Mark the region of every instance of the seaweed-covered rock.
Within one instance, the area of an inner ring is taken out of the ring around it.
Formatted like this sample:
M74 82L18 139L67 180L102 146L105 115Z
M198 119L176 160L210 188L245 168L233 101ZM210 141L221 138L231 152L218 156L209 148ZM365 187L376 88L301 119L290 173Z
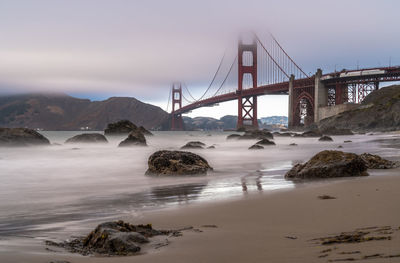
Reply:
M330 137L325 135L321 137L320 136L319 141L332 141L334 140Z
M255 150L264 149L264 147L263 146L258 144L255 144L251 146L247 149L251 150Z
M150 238L160 235L167 235L177 231L154 230L150 224L144 225L133 225L120 220L121 221L108 222L100 224L89 234L85 237L72 240L60 243L56 243L51 241L46 241L46 245L62 247L71 252L79 253L84 255L97 254L109 256L122 256L133 255L140 251L142 245L150 242Z
M319 153L312 157L309 161L304 164L298 164L294 166L291 170L286 173L285 178L293 179L298 178L298 179L319 178L348 177L355 176L365 176L369 174L366 171L367 167L364 161L357 154L351 153L347 153L340 151L330 151L326 150Z
M148 162L148 169L145 174L152 175L189 175L206 174L208 170L212 170L212 168L205 159L198 155L190 152L180 151L170 151L165 150L161 151L158 151L154 153L149 157Z
M364 153L360 155L361 159L365 162L366 166L371 169L388 169L396 167L398 164L394 162L381 158L380 156L367 153Z
M75 136L68 139L67 139L65 143L108 143L108 142L105 136L101 134L97 133L86 133L84 134L80 134Z
M258 145L275 145L275 142L271 141L267 139L263 139L259 141L255 144Z
M238 139L242 136L238 134L232 134L227 136L227 140Z
M138 146L147 146L146 140L145 136L141 133L139 129L135 129L137 130L132 131L124 141L120 142L119 147L123 147Z
M202 148L206 145L205 144L199 141L191 141L185 144L185 145L180 148L182 149L204 149Z
M120 121L113 123L108 124L107 127L104 132L107 136L108 135L129 134L131 132L139 128L129 120L120 120Z
M0 128L0 147L4 147L25 146L50 145L49 140L39 133L31 129L23 128Z

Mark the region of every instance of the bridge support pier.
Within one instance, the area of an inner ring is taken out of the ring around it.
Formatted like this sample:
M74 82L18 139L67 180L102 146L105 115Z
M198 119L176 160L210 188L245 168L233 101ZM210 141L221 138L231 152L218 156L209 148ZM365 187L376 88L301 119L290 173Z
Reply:
M291 75L289 81L289 90L288 95L289 93L288 104L288 127L289 129L294 127L294 118L293 114L294 94L294 80L295 76L293 75Z
M320 117L319 111L320 107L324 107L328 105L328 90L325 86L321 80L322 74L322 70L318 69L315 75L315 86L314 97L315 95L314 102L314 122L318 122L319 121L321 116Z
M257 107L257 96L250 97L246 97L244 98L240 96L238 102L238 121L237 128L245 128L258 129Z

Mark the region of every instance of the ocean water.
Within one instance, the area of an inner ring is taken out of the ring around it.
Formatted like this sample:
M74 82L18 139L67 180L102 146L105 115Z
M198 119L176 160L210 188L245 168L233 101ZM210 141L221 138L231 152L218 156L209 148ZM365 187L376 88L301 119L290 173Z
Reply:
M276 146L266 146L264 150L247 150L256 141L248 140L244 141L226 140L227 132L155 132L155 136L147 137L149 147L117 148L118 144L125 136L107 138L110 142L104 145L86 144L64 144L66 139L83 132L55 132L46 131L42 132L51 142L53 146L22 148L0 148L0 237L5 240L20 237L28 237L41 239L52 238L59 239L86 233L93 224L128 216L134 217L149 209L178 209L183 205L199 202L216 202L226 199L241 198L247 195L292 188L300 186L284 179L284 175L294 164L305 161L321 150L336 149L341 144L344 151L359 153L367 152L379 154L390 159L398 159L400 150L391 143L393 139L399 141L400 135L392 134L340 136L333 136L334 142L318 142L318 138L296 138L278 137L274 139ZM161 149L176 150L189 141L202 141L208 146L215 145L215 149L191 150L207 159L214 170L206 176L182 177L151 177L145 175L148 157L154 152ZM344 140L352 140L352 143L343 143ZM299 146L288 146L296 142Z

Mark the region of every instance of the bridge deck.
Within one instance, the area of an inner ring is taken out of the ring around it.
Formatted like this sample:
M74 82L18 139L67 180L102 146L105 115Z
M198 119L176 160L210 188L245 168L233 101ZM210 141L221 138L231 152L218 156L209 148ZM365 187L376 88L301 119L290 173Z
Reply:
M333 72L328 74L324 74L321 79L326 85L333 85L337 83L346 84L374 82L400 81L400 67L384 67L380 68L369 68L357 70L349 70L338 72ZM182 114L198 108L210 106L215 104L238 99L239 95L243 97L260 96L270 94L287 94L289 89L289 81L279 83L259 86L254 88L245 89L241 91L241 95L238 91L224 94L201 100L185 106L175 111L174 114ZM298 79L294 80L294 89L298 88L311 87L315 86L315 77L313 76L308 78Z

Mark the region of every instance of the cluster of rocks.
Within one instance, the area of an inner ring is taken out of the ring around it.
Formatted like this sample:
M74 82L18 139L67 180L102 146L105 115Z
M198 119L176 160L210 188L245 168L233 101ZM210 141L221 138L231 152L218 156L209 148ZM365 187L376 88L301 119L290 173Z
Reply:
M386 169L396 167L396 163L384 159L376 155L368 154L366 153L359 155L352 153L347 153L340 151L331 151L327 150L318 153L305 163L296 165L286 173L285 178L292 179L302 179L325 178L341 177L364 176L368 176L367 170L368 168L375 169Z
M162 150L154 153L149 157L148 162L148 169L146 172L147 175L197 175L206 174L208 171L213 169L204 158L196 154L190 152L180 151L172 151Z
M120 120L120 121L113 123L108 124L106 129L104 130L104 134L107 135L115 135L128 134L132 132L133 131L139 130L142 134L149 136L153 135L150 131L146 130L143 126L138 127L130 121L128 120Z
M227 137L228 140L234 139L243 140L251 140L258 139L256 140L269 139L273 139L273 135L270 131L266 130L251 130L249 131L244 131L246 132L242 135L236 134L232 134L228 136Z
M122 120L117 122L108 124L108 125L104 132L107 135L115 135L128 134L128 137L123 141L119 144L119 147L135 146L147 146L145 135L148 136L152 136L153 134L142 126L138 127L134 124L128 120Z
M148 136L152 136L153 134L142 126L138 127L134 124L128 120L122 120L117 122L108 124L107 128L105 129L104 134L108 136L121 135L127 134L128 136L126 139L119 143L119 147L136 146L147 146L145 135ZM108 142L107 138L103 135L98 133L86 133L84 134L80 134L68 139L65 143L106 143Z
M227 136L228 141L229 140L234 140L232 139L239 140L259 140L258 142L248 148L249 149L251 150L264 149L264 146L271 145L275 145L274 141L270 141L274 138L274 136L270 131L266 130L250 130L245 132L243 135L237 134L232 134Z
M100 224L90 233L87 236L59 243L51 241L46 241L46 245L60 247L74 253L78 253L84 255L122 256L133 255L141 251L141 246L152 243L152 238L159 236L180 236L180 230L157 230L153 228L151 224L143 225L133 225L120 220L121 221L108 222Z

